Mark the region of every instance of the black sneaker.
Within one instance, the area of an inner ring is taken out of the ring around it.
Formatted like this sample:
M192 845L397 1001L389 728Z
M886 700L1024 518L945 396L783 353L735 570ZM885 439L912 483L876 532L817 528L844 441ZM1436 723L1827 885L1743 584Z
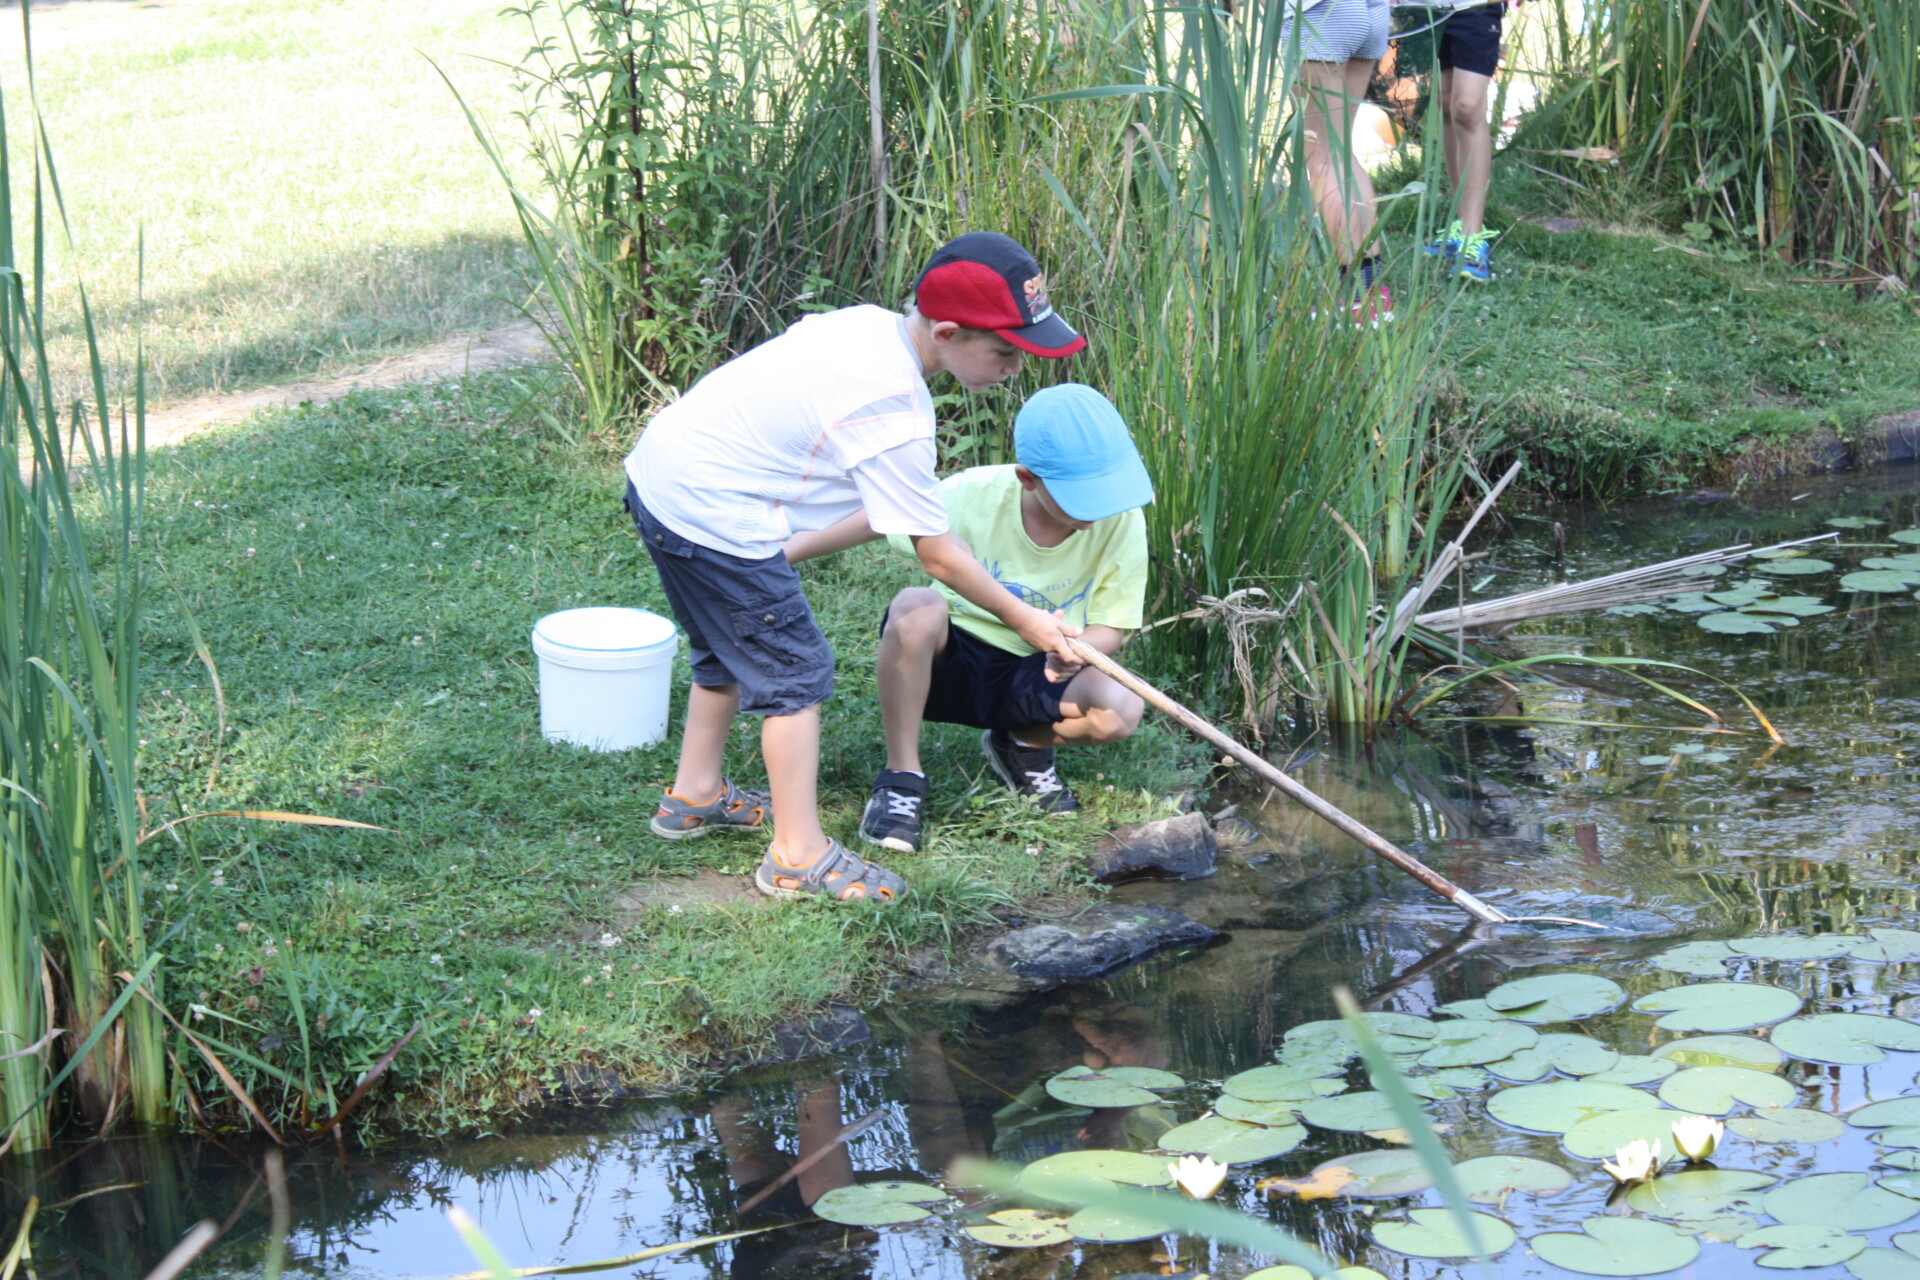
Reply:
M982 748L994 770L1010 787L1048 813L1066 813L1078 811L1079 805L1073 794L1059 778L1054 765L1054 750L1050 748L1031 748L1018 743L1010 734L997 730L988 730L981 738Z
M878 774L859 826L860 835L870 844L902 852L916 852L922 839L927 782L923 776L903 771L883 770Z

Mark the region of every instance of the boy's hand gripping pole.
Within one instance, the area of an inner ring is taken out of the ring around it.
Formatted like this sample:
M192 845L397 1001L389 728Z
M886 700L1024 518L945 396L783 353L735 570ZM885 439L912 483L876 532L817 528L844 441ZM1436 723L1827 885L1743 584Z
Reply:
M1585 920L1553 916L1512 917L1484 903L1304 786L1279 768L1082 640L1073 637L1068 643L1083 662L1099 670L1257 774L1263 780L1423 884L1428 889L1482 923L1562 923L1604 929L1604 925Z

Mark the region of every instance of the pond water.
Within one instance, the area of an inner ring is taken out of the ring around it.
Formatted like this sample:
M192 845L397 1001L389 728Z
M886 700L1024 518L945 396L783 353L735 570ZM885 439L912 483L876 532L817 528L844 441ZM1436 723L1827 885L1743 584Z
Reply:
M447 1206L464 1206L515 1265L608 1258L675 1241L764 1225L766 1234L605 1272L666 1277L1115 1277L1202 1272L1232 1280L1271 1260L1192 1238L998 1252L965 1239L953 1214L875 1232L811 1220L806 1208L824 1189L883 1178L935 1179L960 1155L990 1156L1015 1164L1082 1146L1138 1147L1210 1105L1222 1077L1272 1061L1289 1027L1333 1016L1332 987L1344 983L1370 1008L1423 1016L1530 974L1577 972L1609 976L1633 997L1707 979L1658 968L1652 958L1685 941L1920 927L1914 873L1920 838L1920 609L1910 592L1861 597L1837 585L1860 558L1920 550L1896 544L1819 550L1838 570L1791 579L1792 589L1840 607L1772 635L1710 635L1687 613L1593 615L1534 625L1504 643L1511 652L1639 655L1686 662L1750 692L1789 743L1772 749L1731 693L1686 679L1743 736L1700 737L1675 730L1702 721L1615 674L1565 668L1561 684L1523 686L1515 699L1529 715L1667 726L1604 731L1561 724L1491 726L1437 719L1368 750L1324 748L1298 772L1309 785L1509 913L1577 914L1614 928L1508 927L1489 937L1461 933L1462 917L1285 804L1241 800L1263 834L1204 883L1124 886L1117 898L1176 906L1233 936L1203 953L1161 957L1105 982L1011 1002L949 992L868 1012L874 1038L836 1056L741 1076L711 1091L598 1112L506 1137L360 1155L318 1151L290 1158L292 1272L331 1277L446 1276L475 1266L445 1220ZM129 1140L58 1153L33 1187L46 1203L117 1185L60 1211L35 1234L38 1275L137 1277L202 1217L233 1228L187 1275L258 1275L270 1217L257 1148L228 1142ZM1489 596L1738 542L1807 536L1848 515L1887 523L1842 532L1843 544L1882 543L1888 531L1920 526L1920 473L1908 470L1823 480L1705 504L1679 497L1594 515L1564 516L1564 564L1555 561L1554 514L1519 519L1470 578ZM1472 1274L1471 1266L1396 1254L1372 1242L1374 1224L1441 1201L1432 1191L1389 1200L1268 1198L1253 1183L1385 1143L1314 1127L1294 1152L1233 1171L1220 1200L1297 1233L1334 1257L1407 1279ZM1511 1128L1486 1113L1498 1083L1428 1105L1455 1160L1496 1152L1551 1160L1574 1175L1568 1191L1489 1207L1521 1234L1486 1274L1562 1277L1525 1242L1605 1212L1612 1184L1596 1163L1568 1155L1557 1136ZM1805 1012L1920 1013L1920 962L1737 959L1715 977L1776 984L1805 999ZM1729 1135L1714 1164L1798 1181L1829 1171L1893 1175L1888 1147L1857 1126L1834 1138L1781 1144ZM1786 1062L1798 1106L1834 1114L1915 1090L1920 1053L1893 1052L1875 1066ZM1166 1067L1193 1083L1161 1108L1073 1110L1047 1098L1044 1081L1073 1065ZM1550 1032L1579 1031L1633 1055L1680 1037L1625 1005ZM1709 1239L1685 1276L1762 1276L1756 1252ZM1879 1249L1919 1220L1860 1231ZM8 1186L8 1222L29 1188L16 1165ZM857 1121L866 1125L843 1146L829 1139Z

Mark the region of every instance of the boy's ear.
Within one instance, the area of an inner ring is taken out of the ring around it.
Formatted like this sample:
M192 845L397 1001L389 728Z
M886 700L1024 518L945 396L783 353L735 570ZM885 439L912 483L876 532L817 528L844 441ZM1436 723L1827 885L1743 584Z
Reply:
M1016 463L1015 468L1016 477L1024 490L1031 491L1035 490L1041 483L1039 477L1024 465Z
M931 321L930 334L936 344L944 346L951 344L962 331L963 327L955 321Z

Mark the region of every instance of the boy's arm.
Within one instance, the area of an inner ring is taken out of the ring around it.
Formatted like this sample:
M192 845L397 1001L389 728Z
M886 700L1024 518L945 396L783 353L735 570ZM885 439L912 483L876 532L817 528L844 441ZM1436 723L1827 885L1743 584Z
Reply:
M1091 624L1084 629L1078 638L1085 644L1110 657L1117 653L1130 636L1131 632L1102 624ZM1086 666L1076 658L1072 663L1067 663L1049 652L1046 668L1047 679L1054 684L1069 680Z
M1023 603L990 575L951 532L935 535L914 535L910 538L923 567L935 578L969 601L999 619L1036 650L1050 654L1065 662L1078 662L1065 641L1080 634L1080 629L1063 623L1058 617Z
M861 510L835 524L819 530L803 531L794 535L781 546L791 565L876 540L882 536L872 530L865 511Z

